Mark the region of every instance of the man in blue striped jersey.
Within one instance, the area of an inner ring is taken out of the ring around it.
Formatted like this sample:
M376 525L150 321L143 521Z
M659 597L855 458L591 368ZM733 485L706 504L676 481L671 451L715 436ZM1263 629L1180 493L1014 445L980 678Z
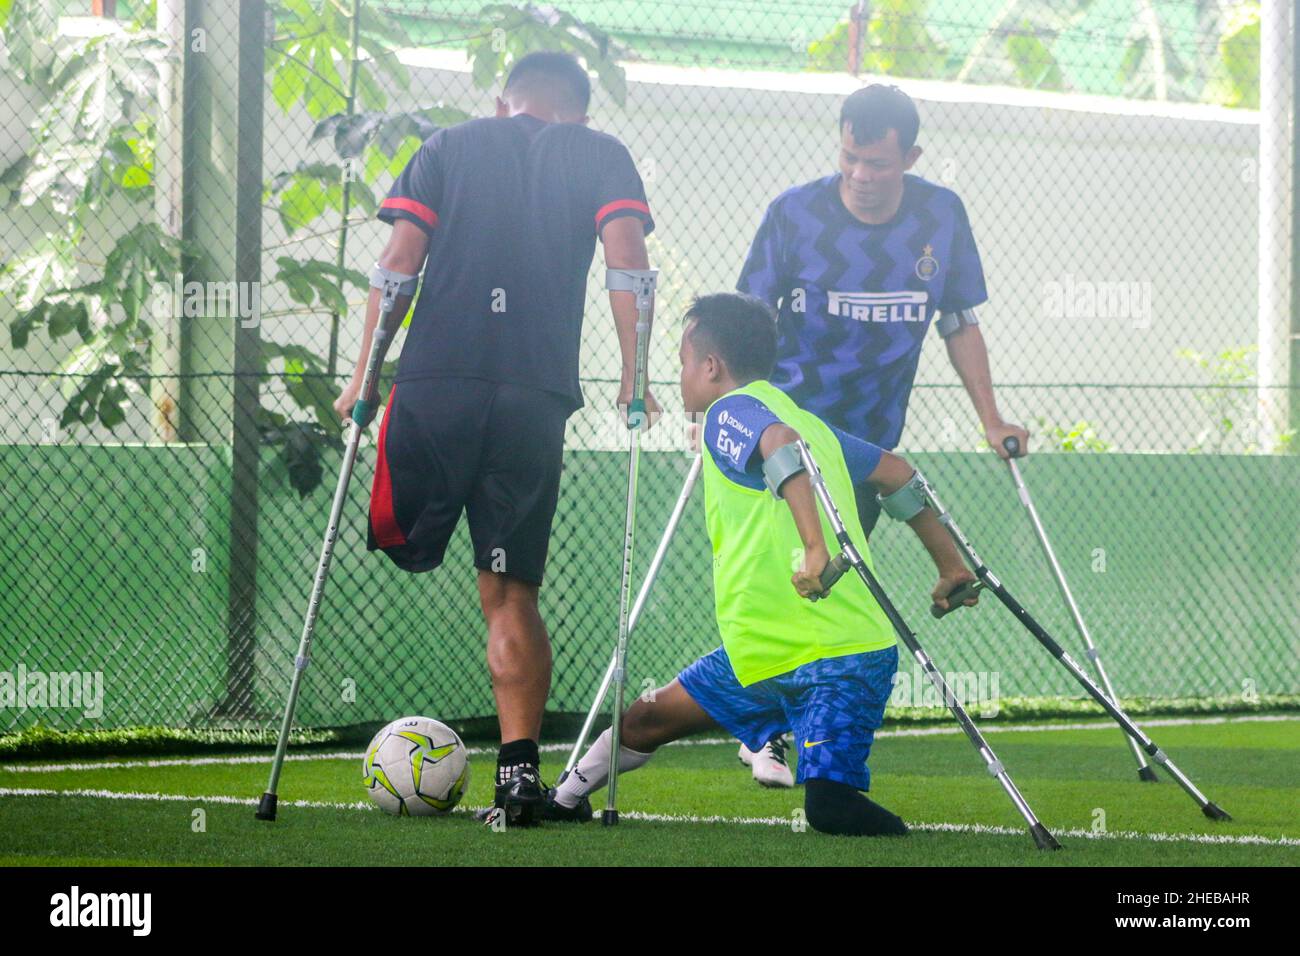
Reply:
M920 120L914 102L898 87L873 84L848 96L841 107L838 172L787 190L770 203L751 245L736 288L768 302L778 313L778 358L771 382L805 408L845 432L889 451L897 447L926 331L934 325L969 396L991 447L1004 458L1003 440L1016 436L1023 454L1028 449L1028 431L1003 420L995 401L985 343L974 310L987 300L983 269L964 205L955 192L909 172L923 151L916 143ZM778 735L757 755L742 747L741 760L752 765L755 778L767 786L791 786L783 739ZM862 494L857 502L861 524L869 536L880 512L874 495Z

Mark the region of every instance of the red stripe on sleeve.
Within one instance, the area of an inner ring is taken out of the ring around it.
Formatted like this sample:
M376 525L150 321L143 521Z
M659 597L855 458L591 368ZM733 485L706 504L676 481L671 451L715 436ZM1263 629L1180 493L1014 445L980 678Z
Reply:
M437 227L438 222L438 216L433 210L421 203L410 199L399 197L390 197L383 200L380 208L392 208L404 210L417 216L431 228Z
M372 530L380 549L406 544L406 538L397 522L394 509L391 476L387 461L386 446L386 435L395 405L395 384L390 391L379 433L376 469L372 489L370 516Z
M633 199L623 199L610 202L600 208L595 217L597 228L603 219L611 213L623 209L632 209L650 215L649 207L646 203Z

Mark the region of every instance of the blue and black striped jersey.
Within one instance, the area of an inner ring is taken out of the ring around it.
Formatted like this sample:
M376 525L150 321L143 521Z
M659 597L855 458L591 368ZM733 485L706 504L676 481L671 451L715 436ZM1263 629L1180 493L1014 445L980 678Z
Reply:
M877 225L864 224L846 209L839 195L840 173L789 189L771 202L753 241L737 285L739 290L761 298L778 310L778 359L771 381L803 407L846 432L889 450L899 443L925 332L937 313L973 308L987 299L982 266L964 206L955 192L911 174L905 175L903 200L893 220Z

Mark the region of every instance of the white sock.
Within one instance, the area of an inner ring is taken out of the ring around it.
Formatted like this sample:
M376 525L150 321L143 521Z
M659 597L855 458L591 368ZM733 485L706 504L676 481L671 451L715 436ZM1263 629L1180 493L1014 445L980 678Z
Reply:
M601 788L607 783L611 746L611 731L607 728L591 746L574 769L557 788L556 803L570 809L576 806L584 796ZM639 768L651 759L653 753L640 753L620 744L619 772L623 773Z

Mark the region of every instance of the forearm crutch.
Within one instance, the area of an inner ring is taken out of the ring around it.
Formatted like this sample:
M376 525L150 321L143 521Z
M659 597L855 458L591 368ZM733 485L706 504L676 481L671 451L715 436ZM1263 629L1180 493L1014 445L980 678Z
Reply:
M850 567L856 570L874 598L884 611L899 638L912 654L921 668L941 695L945 703L983 760L989 774L997 780L1028 825L1029 832L1038 849L1060 849L1060 844L1037 818L996 755L902 617L848 535L839 513L826 487L821 473L805 441L801 439L796 442L801 461L809 476L814 492L834 531L840 551L823 572L821 582L824 593Z
M1052 655L1062 664L1097 703L1108 713L1151 760L1165 769L1182 788L1199 806L1205 816L1212 819L1231 820L1230 815L1214 803L1208 800L1156 744L1122 711L1118 701L1107 696L1060 645L1010 593L1000 580L984 563L929 484L920 478L923 495L944 526L983 587L996 595L999 600ZM952 607L954 603L950 596L948 603Z
M632 606L628 623L629 638L635 630L648 597L701 471L702 460L697 454L688 472L683 486L637 596ZM612 656L562 772L557 781L557 785L565 779L577 764L598 712L605 702L613 677L616 664L616 658Z
M1051 569L1075 627L1085 647L1085 656L1091 661L1100 683L1109 698L1118 705L1119 700L1083 617L1048 538L1015 460L1020 455L1020 442L1015 436L1009 436L1002 442L1009 456L1006 463L1020 501L1026 510L1042 550ZM1137 762L1139 779L1146 782L1156 782L1158 778L1154 770L1147 762L1137 740L1126 734L1124 738Z
M379 316L373 333L360 395L352 410L351 424L303 626L267 788L261 797L255 815L257 819L271 821L276 819L278 782L286 752L302 678L309 664L313 632L331 562L340 522L341 514L362 434L378 404L377 391L380 367L390 338L396 333L403 316L391 314L397 297L413 295L418 283L418 275L408 275L383 268L376 264L371 275L371 287L380 289Z
M606 288L611 291L629 291L634 294L637 313L633 388L628 408L629 452L625 530L620 595L618 636L614 655L611 754L606 806L602 814L602 823L608 827L618 822L616 802L622 716L624 699L626 654L630 619L629 607L634 541L638 472L642 433L649 425L646 399L649 335L657 270L607 269Z

